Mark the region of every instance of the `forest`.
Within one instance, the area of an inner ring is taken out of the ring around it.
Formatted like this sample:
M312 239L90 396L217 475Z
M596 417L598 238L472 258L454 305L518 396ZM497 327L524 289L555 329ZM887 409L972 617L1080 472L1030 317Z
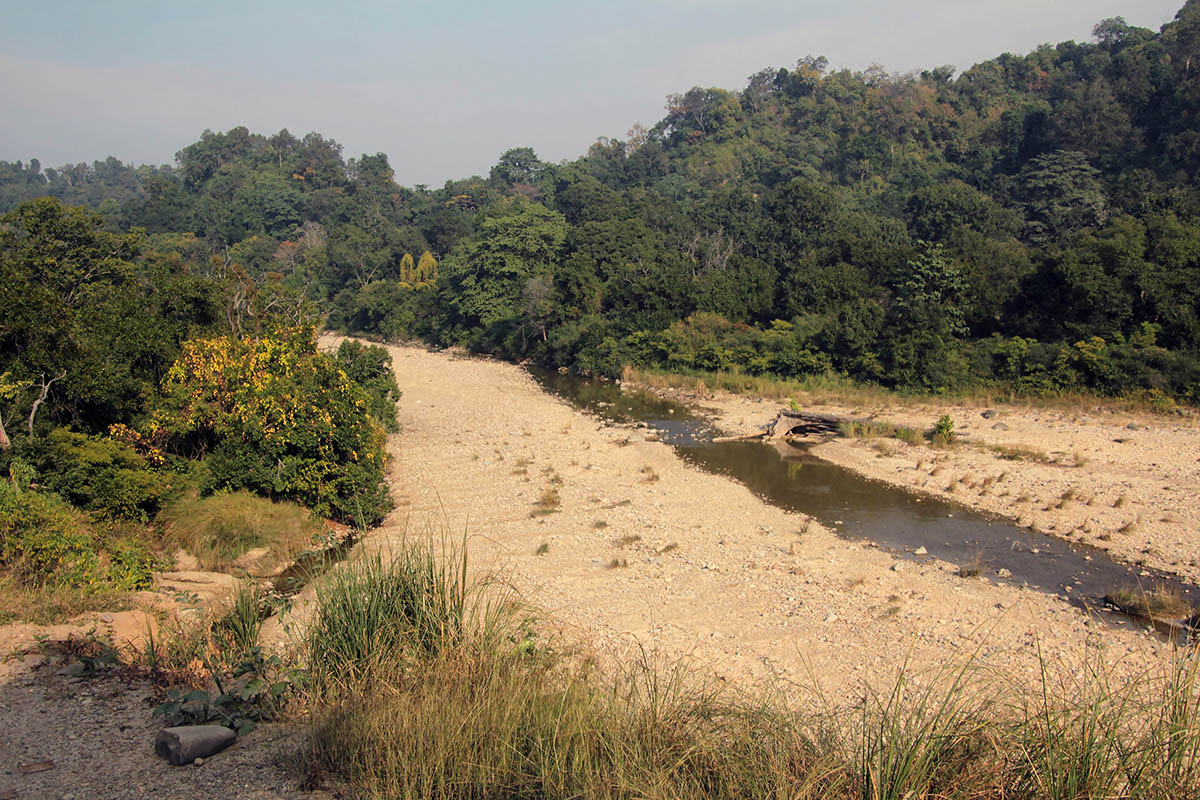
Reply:
M949 66L901 76L878 69L830 72L821 56L757 72L740 91L697 87L668 98L666 115L648 130L638 125L623 138L600 137L579 160L545 164L530 147L505 151L487 176L448 181L440 190L399 185L384 153L344 159L339 145L320 134L209 132L177 153L175 165L131 167L115 159L44 170L39 163L0 163L0 211L46 196L102 214L105 233L139 237L142 264L154 264L171 280L214 280L237 297L217 314L234 330L253 322L253 309L234 308L253 294L280 312L350 332L422 339L588 373L616 375L625 363L790 376L829 372L891 387L934 392L995 383L1017 393L1147 394L1195 403L1200 396L1200 77L1191 65L1200 35L1200 4L1192 0L1159 32L1129 26L1119 17L1097 23L1090 43L1065 42L976 64L959 75Z
M99 520L149 520L170 492L244 491L297 502L331 519L376 521L387 508L382 442L395 393L383 350L348 345L335 358L317 351L319 327L389 339L416 338L587 374L615 376L629 363L677 371L730 370L783 377L833 375L907 391L940 392L983 386L1018 394L1135 395L1164 406L1200 401L1200 73L1200 0L1191 0L1158 32L1129 26L1119 17L1098 22L1091 42L1048 44L1024 55L1005 54L962 71L945 65L914 74L829 69L821 56L758 72L739 90L696 87L668 97L665 117L622 138L601 137L577 160L547 164L530 148L508 149L486 175L448 181L441 189L402 186L383 153L346 159L339 144L316 133L205 132L166 166L132 166L115 159L44 169L39 162L0 162L0 464L11 477L0 495L0 515L30 536L0 559L40 574L74 563L46 531L84 512ZM138 557L116 525L109 567ZM74 555L96 552L94 534Z

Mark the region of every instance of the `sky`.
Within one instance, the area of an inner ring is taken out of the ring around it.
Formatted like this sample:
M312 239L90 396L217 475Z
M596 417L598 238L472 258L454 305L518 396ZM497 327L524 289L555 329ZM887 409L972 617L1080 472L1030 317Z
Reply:
M1155 30L1174 17L1184 0L639 0L492 0L344 0L340 3L305 0L58 0L2 0L0 15L0 161L39 159L45 167L115 156L124 162L165 164L206 129L221 131L241 124L258 133L316 131L343 144L345 157L384 152L401 184L441 186L446 180L487 173L502 151L529 146L545 161L576 158L599 137L623 138L635 122L650 127L664 115L666 95L698 85L740 90L760 68L792 67L800 57L824 55L832 68L864 69L876 63L895 73L949 64L962 69L1005 52L1024 53L1044 43L1089 40L1094 23L1113 16Z

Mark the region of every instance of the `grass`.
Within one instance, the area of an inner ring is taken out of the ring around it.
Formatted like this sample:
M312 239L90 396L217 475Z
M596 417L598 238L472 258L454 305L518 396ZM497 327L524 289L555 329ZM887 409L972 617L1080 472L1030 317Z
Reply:
M1054 463L1054 458L1044 451L1028 447L1016 445L995 445L990 448L1000 459L1015 461L1031 461L1046 464Z
M1193 609L1180 592L1164 585L1160 585L1149 591L1125 587L1113 591L1106 595L1105 600L1121 610L1145 617L1157 617L1179 619L1190 616Z
M1068 669L1052 672L1043 658L1040 679L1004 678L968 663L924 674L905 668L849 706L795 702L792 683L742 690L681 663L663 663L645 652L631 662L599 664L584 647L563 642L510 602L501 582L469 582L464 558L411 545L390 559L364 559L332 574L319 589L316 622L308 638L311 721L304 760L311 775L334 774L349 782L356 797L647 800L786 798L790 800L858 800L1160 798L1186 798L1200 795L1200 659L1191 649L1133 681L1114 681L1098 647L1077 679Z
M648 483L653 483L658 481L660 477L651 465L647 465L640 470L643 477L643 482Z
M200 497L193 496L181 498L165 508L159 517L168 524L169 533L176 543L197 558L205 570L228 570L240 556L255 548L266 548L276 560L285 560L311 545L321 531L320 524L306 511L294 503L276 503L243 491Z
M32 586L10 575L0 575L0 625L18 621L28 622L40 625L49 625L61 623L88 612L109 612L126 610L133 607L133 594L129 592L107 591L98 591L67 585Z
M978 552L971 561L959 566L956 571L957 576L963 578L973 578L981 576L985 570L983 554Z
M561 497L556 484L550 483L545 486L535 503L535 510L532 512L532 516L537 516L555 513L561 505Z
M1160 397L1149 392L1135 393L1122 397L1109 397L1080 392L1065 392L1053 395L1020 394L1010 385L998 383L934 394L914 390L904 391L890 390L877 385L860 383L836 374L806 376L796 379L783 379L768 375L754 376L735 371L673 373L662 370L626 366L623 380L652 388L675 389L697 392L725 391L735 394L747 394L773 400L793 401L800 406L827 403L864 407L868 406L885 408L929 400L938 404L968 404L990 406L1003 403L1034 409L1076 410L1081 407L1101 408L1111 412L1137 413L1173 416L1185 411L1176 404L1162 402Z

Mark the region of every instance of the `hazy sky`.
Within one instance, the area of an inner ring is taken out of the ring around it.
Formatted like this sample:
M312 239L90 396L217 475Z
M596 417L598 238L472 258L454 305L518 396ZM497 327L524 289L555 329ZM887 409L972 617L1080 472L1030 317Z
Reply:
M314 130L342 142L345 157L385 151L400 183L440 185L447 179L486 173L501 151L531 145L545 161L577 157L599 136L622 137L635 121L652 126L663 115L665 95L701 84L741 90L748 75L765 67L792 66L800 56L825 54L833 68L863 69L875 62L899 72L951 63L961 69L1006 51L1025 52L1042 43L1089 39L1093 24L1113 15L1156 30L1182 6L1184 0L607 0L582 3L566 0L313 2L309 0L59 0L3 0L0 15L0 160L39 158L45 166L116 156L127 163L167 163L206 128L222 131L239 124L267 134L285 127L298 136Z

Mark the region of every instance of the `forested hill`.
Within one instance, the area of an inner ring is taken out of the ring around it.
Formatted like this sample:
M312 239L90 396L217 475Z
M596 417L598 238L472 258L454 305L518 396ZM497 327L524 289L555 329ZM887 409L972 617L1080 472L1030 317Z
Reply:
M1024 392L1143 391L1200 402L1200 0L1190 0L1160 32L1132 27L1119 18L1099 22L1092 42L1047 45L1025 55L1006 54L963 71L938 66L918 75L828 70L822 57L756 73L740 91L697 87L669 98L666 116L649 130L636 127L623 139L600 138L580 160L548 165L527 148L507 151L487 177L448 182L442 189L401 187L383 154L344 160L339 145L318 135L210 133L178 152L175 166L131 168L115 160L44 170L37 164L0 163L0 210L46 194L100 211L112 230L145 229L141 250L175 269L223 280L229 295L308 296L335 327L390 336L411 336L610 375L630 361L687 369L732 368L787 376L832 371L887 385L935 390L994 381Z

